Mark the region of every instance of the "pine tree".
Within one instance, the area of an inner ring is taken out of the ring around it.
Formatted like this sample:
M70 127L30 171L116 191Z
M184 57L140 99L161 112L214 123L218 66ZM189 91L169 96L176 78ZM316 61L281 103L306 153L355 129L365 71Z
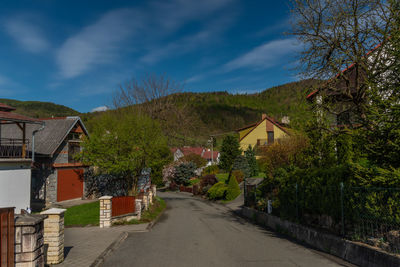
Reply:
M245 156L241 155L240 155L238 156L237 156L233 164L232 170L240 170L244 174L245 178L251 177L251 170L249 166L248 161Z
M252 177L257 175L258 173L258 168L255 154L255 150L250 144L248 148L244 153L245 157L248 163L250 171L249 172L249 176Z
M232 165L237 156L241 154L241 152L239 142L237 138L233 136L229 135L224 138L221 149L221 156L219 166L222 169L228 172L232 169Z
M236 197L240 195L241 191L237 181L235 177L233 176L231 176L229 180L228 187L226 193L226 200L232 200L236 199Z

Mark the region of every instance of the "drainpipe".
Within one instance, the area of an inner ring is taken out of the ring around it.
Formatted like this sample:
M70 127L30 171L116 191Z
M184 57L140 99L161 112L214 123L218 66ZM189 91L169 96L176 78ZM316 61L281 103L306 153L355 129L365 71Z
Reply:
M43 122L41 127L38 129L33 131L32 134L32 163L34 162L35 158L35 134L40 131L42 131L45 127L45 122Z

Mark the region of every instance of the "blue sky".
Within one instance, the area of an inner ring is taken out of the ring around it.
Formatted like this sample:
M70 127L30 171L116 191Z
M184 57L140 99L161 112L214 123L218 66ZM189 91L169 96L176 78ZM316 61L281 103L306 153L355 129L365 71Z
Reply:
M290 29L289 1L276 1L254 0L249 1L229 0L158 0L138 1L98 0L94 1L54 0L21 1L17 0L0 2L0 98L47 101L65 105L85 113L97 107L110 105L114 90L132 77L139 78L146 74L166 74L176 81L183 82L185 91L226 91L234 93L249 93L296 80L296 74L293 70L299 48L293 37L283 33Z

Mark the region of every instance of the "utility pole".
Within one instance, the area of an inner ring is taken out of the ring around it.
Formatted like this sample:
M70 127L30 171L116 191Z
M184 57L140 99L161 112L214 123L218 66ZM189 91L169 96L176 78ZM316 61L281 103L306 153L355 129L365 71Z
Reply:
M214 163L213 156L213 136L211 136L211 156L212 162L211 160L213 166Z

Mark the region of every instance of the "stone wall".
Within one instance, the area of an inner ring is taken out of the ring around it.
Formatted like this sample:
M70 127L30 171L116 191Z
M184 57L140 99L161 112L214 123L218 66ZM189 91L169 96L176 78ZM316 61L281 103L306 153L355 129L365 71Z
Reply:
M325 252L334 255L358 266L381 267L379 266L391 267L400 266L400 257L372 247L367 245L350 241L342 238L318 231L318 230L281 219L278 217L246 207L243 207L239 212L241 216L248 218L258 224L280 232L306 244Z
M44 256L44 225L43 221L45 217L40 215L23 214L21 215L15 215L15 267L26 267L30 266L35 267L39 267L44 266L45 261Z

